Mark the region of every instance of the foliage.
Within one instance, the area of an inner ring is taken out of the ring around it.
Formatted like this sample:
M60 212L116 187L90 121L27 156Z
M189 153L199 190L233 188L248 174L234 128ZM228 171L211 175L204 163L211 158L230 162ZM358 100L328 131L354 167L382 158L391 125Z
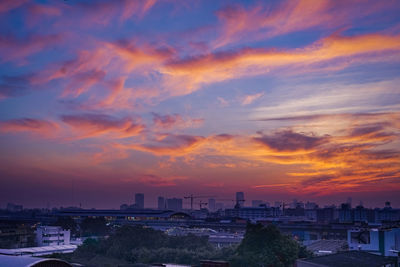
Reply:
M96 218L86 218L82 221L80 225L82 236L104 236L108 234L109 232L109 228L106 221L104 217L98 217Z
M265 267L272 266L277 267L292 266L296 259L298 258L300 247L298 243L290 237L282 234L277 227L270 225L265 227L260 224L248 224L244 238L238 248L235 255L231 258L232 266L256 266Z
M78 226L75 221L75 220L70 217L59 217L55 223L53 224L56 226L60 226L64 229L70 229L72 235L74 236L78 234Z
M217 249L210 245L207 237L201 237L193 235L181 236L169 236L162 232L153 229L140 226L124 226L118 229L106 239L87 239L73 254L73 259L85 259L80 262L92 263L97 262L99 258L108 258L133 263L167 263L190 264L199 264L200 260L208 259L213 260L227 260L231 262L231 266L235 267L252 266L256 267L281 266L291 266L298 257L306 257L311 256L309 252L290 237L282 234L276 227L271 225L265 227L259 224L255 225L249 224L244 238L240 245L219 249Z
M201 260L215 257L215 250L210 244L207 237L199 237L194 235L180 236L169 236L160 231L157 231L150 228L146 228L139 226L123 226L108 238L99 240L88 239L75 251L74 256L82 258L89 258L100 255L112 258L121 259L131 262L149 263L160 262L170 262L188 264L197 263Z

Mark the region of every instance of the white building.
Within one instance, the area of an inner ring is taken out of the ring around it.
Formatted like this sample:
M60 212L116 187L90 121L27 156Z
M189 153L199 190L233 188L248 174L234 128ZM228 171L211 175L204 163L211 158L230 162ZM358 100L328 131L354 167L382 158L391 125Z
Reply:
M50 246L65 245L69 245L70 243L70 230L66 230L61 227L57 226L39 226L36 231L36 241L38 246Z
M400 228L394 228L390 229L370 229L366 230L360 229L348 230L348 241L349 250L360 250L365 251L372 252L386 256L397 256L400 249Z

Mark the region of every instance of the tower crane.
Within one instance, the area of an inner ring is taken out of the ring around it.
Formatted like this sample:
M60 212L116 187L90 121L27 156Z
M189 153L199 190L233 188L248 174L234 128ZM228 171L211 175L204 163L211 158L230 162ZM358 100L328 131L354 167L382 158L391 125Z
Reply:
M192 194L188 196L184 196L184 199L190 199L190 202L191 210L193 210L193 203L194 199L201 198L207 198L216 197L214 196L195 196Z

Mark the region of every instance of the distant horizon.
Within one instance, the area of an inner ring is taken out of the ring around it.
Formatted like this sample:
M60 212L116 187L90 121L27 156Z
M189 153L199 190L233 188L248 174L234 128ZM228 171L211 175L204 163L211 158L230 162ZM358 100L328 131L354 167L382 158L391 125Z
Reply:
M82 204L81 208L84 209L120 209L120 205L126 204L131 205L135 204L134 202L134 198L132 198L131 202L125 202L118 204L113 205L97 206L85 206L84 203L76 203L75 205L66 203L65 205L52 205L49 201L50 209L55 208L65 208L74 207L79 208L79 205ZM361 200L363 207L368 208L384 208L386 200L390 202L392 208L399 209L400 205L392 202L389 198L381 203L371 204L367 201L363 201L362 199L352 199L352 208L358 207ZM321 202L301 199L297 199L298 202L302 202L305 204L308 202L312 202L317 204L321 208L326 206L335 205L339 208L341 204L346 203L347 199L345 197L341 202L341 200L330 202ZM23 203L12 201L6 202L0 202L0 209L6 209L7 204L10 203L17 205L23 205L23 208L31 209L38 208L47 208L47 204L42 206L38 205L27 205ZM150 200L145 194L144 203L144 209L157 209L157 197ZM257 198L252 199L244 201L244 207L252 207L252 200L261 200L265 202L269 202L270 206L274 206L275 202L282 202L283 200L268 200ZM167 198L179 198L183 199L183 209L188 210L190 209L190 200L184 198L179 196L172 196L170 197L164 197ZM216 203L224 203L225 208L231 208L235 205L230 201L223 200L219 200L215 197ZM193 206L193 210L198 210L200 205L196 201ZM294 199L290 199L285 201L286 205L292 203ZM202 201L207 202L209 198L201 198ZM204 207L208 208L207 206Z

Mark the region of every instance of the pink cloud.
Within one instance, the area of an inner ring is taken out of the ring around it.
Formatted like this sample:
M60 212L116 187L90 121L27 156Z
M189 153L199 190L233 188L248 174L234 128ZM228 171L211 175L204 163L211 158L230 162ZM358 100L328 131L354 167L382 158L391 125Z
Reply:
M54 137L58 133L59 127L56 123L44 120L29 118L24 118L20 119L16 119L5 121L0 122L0 131L4 133L12 133L23 132L30 133L44 137Z
M62 36L57 34L51 35L31 35L23 39L19 39L12 35L0 36L0 54L1 58L0 62L7 62L11 61L19 64L23 63L24 64L28 63L28 57L42 51L43 50L58 43L62 40Z
M270 38L275 36L308 29L317 28L332 29L351 25L354 18L364 17L372 13L396 7L395 1L377 2L360 1L350 2L343 2L331 0L312 1L306 0L294 0L292 1L280 1L277 6L270 5L271 2L260 2L248 8L238 5L233 5L223 8L216 13L218 18L222 23L220 37L212 44L215 48L223 46L243 40L250 41Z
M241 105L248 105L252 103L263 96L265 94L263 93L258 93L256 94L246 95L243 97L242 97L240 101L241 101Z
M198 119L187 118L183 118L181 115L177 114L165 115L161 115L157 113L152 113L153 115L153 122L155 127L162 129L182 128L193 127L199 127L204 121L204 119L196 118Z
M3 0L1 1L0 2L0 13L4 13L19 7L23 5L24 4L29 2L29 0Z

